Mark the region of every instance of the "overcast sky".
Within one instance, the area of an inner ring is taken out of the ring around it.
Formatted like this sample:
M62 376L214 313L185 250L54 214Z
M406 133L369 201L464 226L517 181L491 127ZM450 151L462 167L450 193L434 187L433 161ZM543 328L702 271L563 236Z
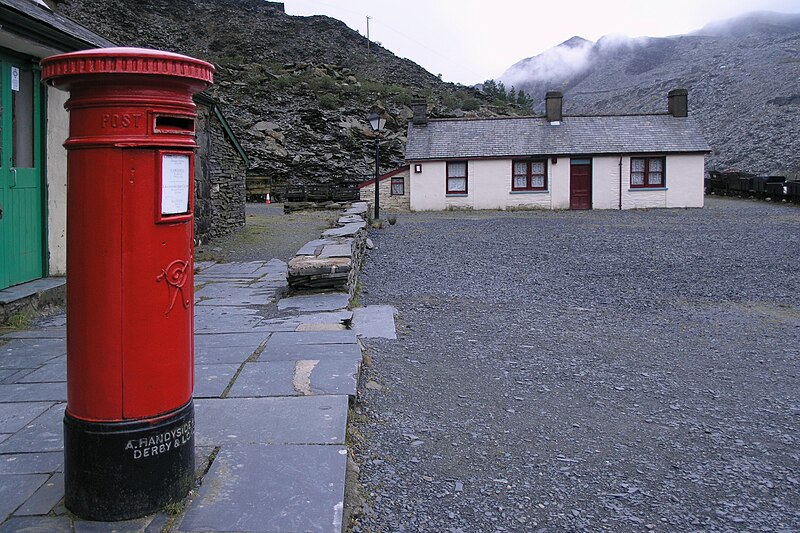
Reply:
M725 19L750 11L800 12L800 0L532 0L283 0L287 15L326 15L339 19L365 36L368 15L370 38L399 56L409 58L434 74L441 74L444 80L469 85L500 76L506 69L519 60L535 55L576 35L594 41L604 35L615 34L657 37L687 33L699 29L708 22Z

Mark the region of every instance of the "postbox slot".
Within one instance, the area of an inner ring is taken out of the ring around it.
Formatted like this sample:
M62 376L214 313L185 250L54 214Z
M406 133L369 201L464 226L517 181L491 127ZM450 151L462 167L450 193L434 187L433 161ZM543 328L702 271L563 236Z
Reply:
M154 132L181 132L194 133L194 119L189 117L185 117L170 115L155 115Z

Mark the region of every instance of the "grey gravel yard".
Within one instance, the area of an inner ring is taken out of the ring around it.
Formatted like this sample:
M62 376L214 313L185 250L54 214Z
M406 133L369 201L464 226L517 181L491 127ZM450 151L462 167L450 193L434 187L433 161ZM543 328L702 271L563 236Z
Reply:
M632 531L800 531L800 207L710 196L704 209L570 212L449 212L402 215L396 225L370 233L377 247L370 252L363 273L362 304L391 304L398 309L398 340L363 340L373 364L364 372L352 432L365 506L351 527L354 532Z

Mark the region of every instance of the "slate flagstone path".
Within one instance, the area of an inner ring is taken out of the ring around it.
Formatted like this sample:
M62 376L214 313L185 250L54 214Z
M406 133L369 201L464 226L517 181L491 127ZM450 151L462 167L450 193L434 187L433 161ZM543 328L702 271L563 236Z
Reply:
M33 329L0 336L0 531L75 531L158 532L172 520L172 532L239 531L266 533L341 532L347 451L345 437L349 397L355 395L362 354L357 335L394 336L393 309L380 306L355 313L347 309L348 294L327 293L278 299L286 289L286 263L273 261L224 264L202 263L196 264L195 359L196 462L200 471L214 457L201 485L181 516L173 517L165 513L114 524L76 520L63 506L63 451L62 422L66 399L66 316L62 314L39 321Z

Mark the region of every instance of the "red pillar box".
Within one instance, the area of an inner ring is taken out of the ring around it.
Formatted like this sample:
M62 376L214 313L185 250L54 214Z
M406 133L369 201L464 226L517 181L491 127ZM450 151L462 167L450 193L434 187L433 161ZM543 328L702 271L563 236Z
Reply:
M65 472L65 505L77 516L97 520L121 520L145 515L185 496L194 482L193 344L193 174L196 108L191 96L212 84L214 67L205 62L177 54L134 48L107 48L53 56L42 61L43 79L54 86L69 91L70 135L65 144L68 151L67 262L68 274L67 376L68 398L64 422Z

